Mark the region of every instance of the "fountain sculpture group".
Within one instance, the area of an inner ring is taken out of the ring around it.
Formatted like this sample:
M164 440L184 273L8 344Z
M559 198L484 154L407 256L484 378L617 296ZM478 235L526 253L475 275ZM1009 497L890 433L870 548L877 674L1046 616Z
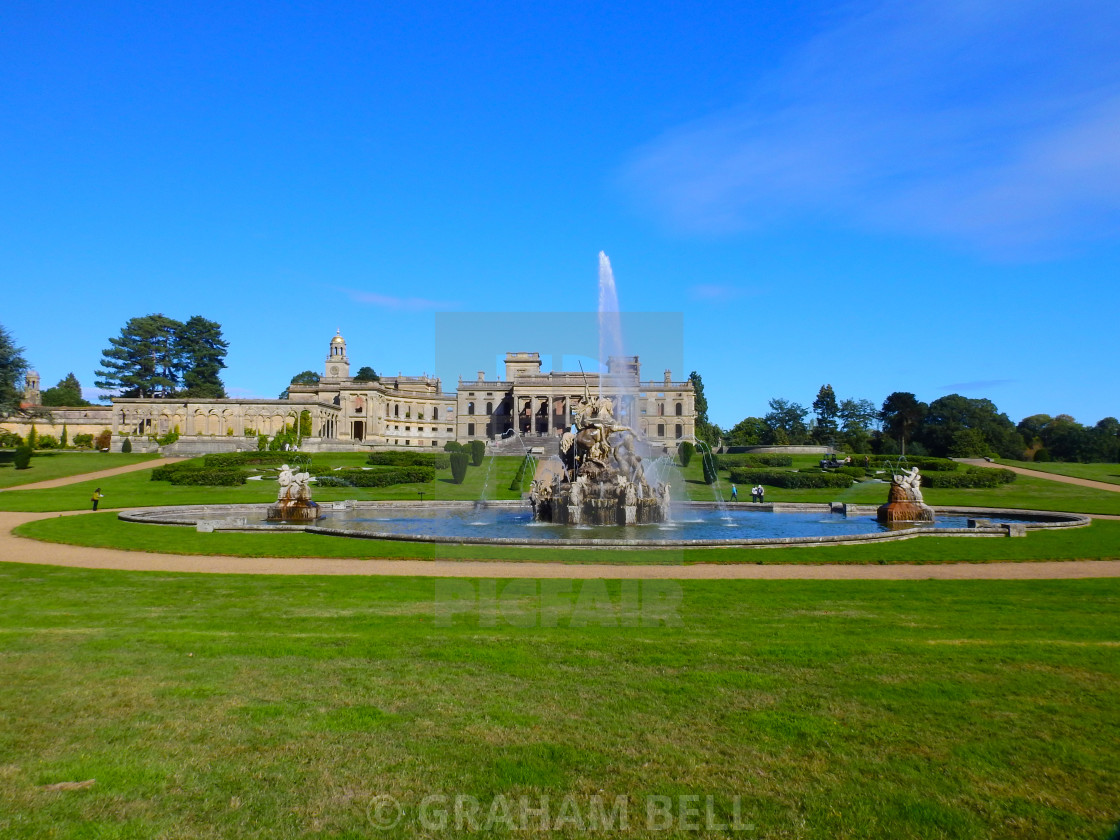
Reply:
M898 523L934 522L934 511L924 502L920 488L921 478L918 468L914 467L907 473L893 475L887 503L878 508L877 518L880 523L890 525Z
M613 408L610 399L591 396L586 390L575 410L575 432L565 432L560 441L561 474L533 482L530 498L536 520L572 525L628 525L661 522L669 518L669 484L652 487L647 480L641 460L634 447L636 438L632 430L618 423L612 415Z
M267 521L302 522L316 521L321 513L318 504L311 500L310 483L310 474L306 471L295 471L287 464L283 464L279 470L277 503L268 508Z

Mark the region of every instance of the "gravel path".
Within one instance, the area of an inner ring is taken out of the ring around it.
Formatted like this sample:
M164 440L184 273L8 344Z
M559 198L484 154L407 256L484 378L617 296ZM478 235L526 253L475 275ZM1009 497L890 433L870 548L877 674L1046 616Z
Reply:
M572 565L549 563L513 563L506 561L443 561L317 558L255 558L166 554L54 544L18 537L10 531L25 522L65 515L83 515L86 511L34 513L0 511L0 562L137 571L245 574L402 576L445 577L594 579L792 579L843 580L1024 580L1120 577L1120 560L1090 561L1056 561L982 564L954 563L931 565L826 564L814 565L707 564L654 566L640 565ZM54 487L155 466L178 459L162 459L99 472L21 486L15 490ZM1031 473L1052 479L1051 474Z
M86 481L97 480L135 471L152 468L165 464L179 462L183 458L160 458L162 459L149 460L129 465L93 472L9 487L0 489L0 492L45 489L50 489Z
M1012 580L1105 577L1120 577L1120 560L920 565L833 564L812 565L702 564L679 566L570 565L551 563L514 563L506 561L445 561L315 558L253 558L164 554L52 544L13 536L10 530L24 522L57 516L82 514L0 512L0 559L9 562L117 570L249 574L411 576L440 577L603 579L643 578L684 579L817 579L838 580L1001 579Z

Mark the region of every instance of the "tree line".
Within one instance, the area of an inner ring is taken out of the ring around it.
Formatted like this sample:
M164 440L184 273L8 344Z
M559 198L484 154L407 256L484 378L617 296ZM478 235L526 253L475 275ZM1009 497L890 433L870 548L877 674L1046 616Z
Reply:
M769 412L761 417L747 417L726 431L708 421L706 400L697 400L697 437L714 446L793 445L821 445L852 454L927 455L942 457L999 457L1014 460L1104 462L1120 461L1120 421L1110 416L1089 427L1081 424L1068 415L1032 415L1016 424L989 399L950 394L925 404L909 392L893 392L879 405L867 399L839 398L830 384L822 385L810 407L784 398L769 399ZM691 377L696 387L701 378L694 372ZM702 382L696 392L702 395Z

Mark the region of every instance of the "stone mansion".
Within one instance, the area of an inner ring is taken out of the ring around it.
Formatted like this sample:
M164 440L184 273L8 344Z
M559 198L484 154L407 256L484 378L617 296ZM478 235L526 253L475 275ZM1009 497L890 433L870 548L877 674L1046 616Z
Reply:
M585 391L611 397L618 420L641 433L654 448L667 448L695 437L694 389L691 380L674 381L669 370L658 380L642 381L638 356L611 357L606 374L543 370L539 352L507 352L503 377L488 378L482 370L474 380L460 380L454 392L444 392L440 379L426 376L381 377L378 382L352 379L345 338L337 333L332 339L319 383L290 385L287 399L242 399L114 398L111 405L82 409L83 418L71 418L70 433L111 428L117 450L124 435L146 438L179 429L181 448L190 451L212 451L253 448L257 443L245 440L258 434L275 435L306 412L310 419L312 434L301 446L308 451L338 451L371 448L442 448L446 441L501 440L517 434L531 438L556 437L572 423L572 410ZM53 409L58 428L73 409ZM58 434L40 422L40 432Z

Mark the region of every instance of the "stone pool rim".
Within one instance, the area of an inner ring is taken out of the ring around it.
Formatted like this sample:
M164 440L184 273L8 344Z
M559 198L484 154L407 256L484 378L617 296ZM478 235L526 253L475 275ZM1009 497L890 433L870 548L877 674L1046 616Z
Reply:
M297 531L334 537L437 544L489 545L515 547L591 549L612 548L616 549L745 548L771 548L791 546L844 545L903 540L926 536L946 537L995 537L1024 536L1026 531L1086 527L1093 521L1089 515L1075 513L987 507L933 506L937 515L964 516L980 520L990 517L1012 517L1025 522L980 524L966 528L934 528L923 525L859 534L770 538L673 540L665 539L565 539L470 537L381 533L307 523L250 523L250 518L264 520L269 504L246 504L165 506L120 511L117 518L125 522L194 527L199 530L246 533L279 533ZM379 510L406 511L412 509L483 507L527 509L528 503L516 500L478 503L465 501L420 502L411 501L351 501L321 503L322 510ZM833 503L737 503L724 506L761 513L842 513L847 516L874 517L879 505ZM682 502L674 504L674 509L712 510L722 508L717 502Z

